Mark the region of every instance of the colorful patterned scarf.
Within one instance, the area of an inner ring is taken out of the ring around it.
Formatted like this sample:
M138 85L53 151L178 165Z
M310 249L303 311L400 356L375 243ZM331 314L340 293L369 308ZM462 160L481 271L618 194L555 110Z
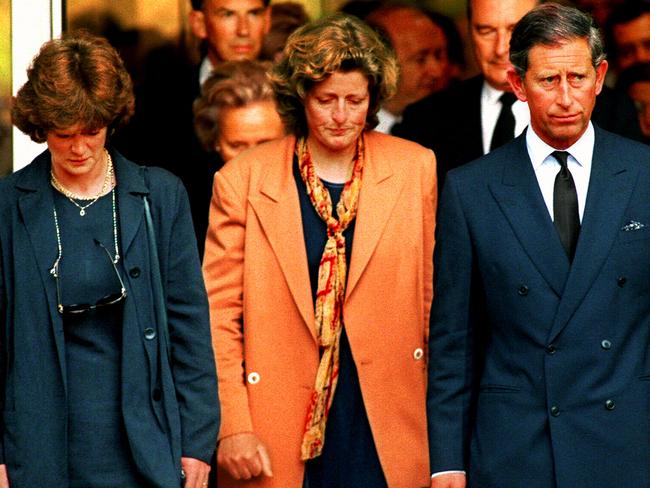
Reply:
M313 459L321 454L324 442L326 424L337 383L339 370L339 348L342 325L342 314L347 272L345 238L342 234L356 216L363 169L363 142L361 136L358 140L351 178L346 182L336 208L338 219L334 218L331 198L329 193L316 173L305 139L301 138L297 143L297 153L300 173L306 185L308 195L318 215L327 225L327 239L318 270L318 284L315 305L315 322L321 357L307 418L301 449L301 460Z

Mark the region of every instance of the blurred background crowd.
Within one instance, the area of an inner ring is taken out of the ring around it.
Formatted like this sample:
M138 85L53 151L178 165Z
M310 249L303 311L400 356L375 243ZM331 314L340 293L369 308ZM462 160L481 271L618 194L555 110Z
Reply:
M395 2L387 0L272 1L268 9L264 0L246 0L238 2L250 24L233 33L221 32L217 21L211 21L207 12L227 3L221 0L192 1L188 0L121 2L105 0L67 0L65 7L65 30L84 29L105 36L120 52L133 79L136 90L137 109L133 122L116 139L116 145L130 158L141 163L163 166L182 177L188 187L203 186L203 194L194 204L195 209L206 200L206 178L224 163L223 144L210 147L195 134L192 105L200 95L200 85L220 62L235 60L278 60L288 34L308 20L338 10L353 14L365 20L378 30L395 51L400 62L401 78L397 95L382 108L378 130L403 136L436 148L408 127L402 131L400 127L406 107L454 85L482 74L481 51L473 35L465 0L416 0ZM650 2L646 0L564 0L593 15L604 32L610 64L607 86L631 97L637 110L638 122L639 130L608 128L637 139L650 141ZM0 175L11 171L11 135L8 108L11 91L9 35L0 35ZM8 33L10 27L9 0L0 0L0 32ZM250 46L228 51L223 40L230 34ZM250 101L216 102L221 108L213 123L228 110L224 105L244 105ZM236 141L241 148L250 142ZM160 140L175 143L159 144Z

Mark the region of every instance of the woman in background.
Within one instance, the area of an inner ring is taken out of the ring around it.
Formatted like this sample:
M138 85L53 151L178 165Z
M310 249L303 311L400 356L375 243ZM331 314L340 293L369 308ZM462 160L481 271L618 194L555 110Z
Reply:
M291 135L253 148L226 164L216 175L203 269L210 301L213 341L218 367L223 420L218 445L218 487L337 488L413 488L430 486L425 407L427 326L432 293L432 264L436 202L435 159L433 153L413 143L374 132L379 105L396 90L397 70L395 59L375 33L358 19L339 14L300 27L289 39L281 62L271 71L280 113Z
M203 85L200 97L196 99L193 106L195 131L203 149L214 156L208 177L193 184L190 202L201 257L202 256L208 222L208 215L212 190L213 175L225 163L243 151L258 144L282 137L284 133L284 126L276 108L274 92L267 75L271 63L245 60L220 63Z
M217 152L225 164L244 150L264 142L282 137L284 133L284 126L276 108L274 91L266 75L271 63L256 61L232 61L219 64L210 77L203 83L201 96L194 102L194 122L197 135L204 149L209 152Z
M36 142L45 142L48 148L23 169L0 182L0 401L2 407L0 454L0 487L25 488L43 487L102 488L179 487L185 477L185 487L205 487L219 423L219 413L214 362L210 346L208 306L193 235L186 192L179 180L163 170L140 168L112 149L107 139L133 112L132 84L120 57L104 38L77 33L44 44L28 71L28 79L15 97L12 113L14 124ZM145 198L151 208L154 223L149 229L145 217ZM154 292L154 282L162 282L163 294ZM161 326L161 312L168 317L168 329ZM147 231L152 230L157 244L156 253Z

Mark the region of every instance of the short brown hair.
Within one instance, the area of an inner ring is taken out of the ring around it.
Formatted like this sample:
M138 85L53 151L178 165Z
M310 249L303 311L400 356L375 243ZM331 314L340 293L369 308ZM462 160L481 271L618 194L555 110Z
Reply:
M219 120L220 112L228 108L236 108L243 107L251 103L262 101L275 101L273 89L266 75L270 67L270 62L244 60L242 61L231 61L220 63L202 86L202 93L193 103L195 132L205 151L213 152L220 133Z
M79 31L47 42L43 45L27 71L28 81L22 86L13 100L12 115L13 123L34 141L40 143L46 141L47 133L53 130L63 129L79 124L88 129L109 128L109 133L129 120L134 111L134 97L131 79L119 55L105 38Z
M366 129L373 129L378 123L377 113L383 101L389 98L395 93L398 75L397 61L391 50L370 27L355 17L341 13L337 13L299 27L289 38L285 47L282 60L274 66L270 74L275 89L279 112L288 130L299 136L307 135L307 126L303 104L305 96L316 83L323 81L336 71L349 71L360 69L369 80L370 102L366 123Z

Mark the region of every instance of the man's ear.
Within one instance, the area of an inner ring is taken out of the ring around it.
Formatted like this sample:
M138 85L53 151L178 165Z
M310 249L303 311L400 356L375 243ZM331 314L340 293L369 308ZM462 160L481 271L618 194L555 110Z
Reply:
M507 77L510 85L516 97L521 101L526 102L527 100L522 78L519 75L514 68L508 68Z
M608 69L608 61L604 59L596 69L596 95L600 94L604 83L606 74Z
M193 33L197 38L202 39L207 39L207 32L205 24L205 15L202 11L198 10L191 10L188 15L189 25Z

